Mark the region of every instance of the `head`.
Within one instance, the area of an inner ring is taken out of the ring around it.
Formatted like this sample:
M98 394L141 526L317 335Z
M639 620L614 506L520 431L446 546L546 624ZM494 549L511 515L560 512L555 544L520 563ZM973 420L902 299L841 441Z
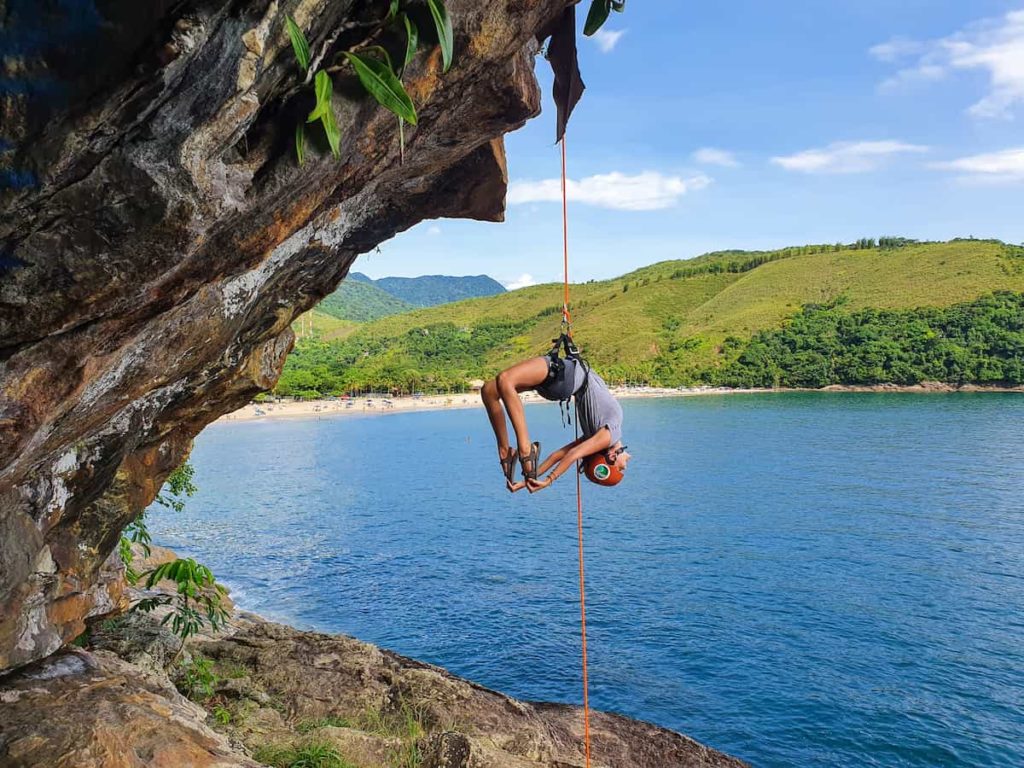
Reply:
M617 485L623 479L625 471L631 456L620 441L609 448L591 455L584 461L584 472L590 481L600 485L609 486Z

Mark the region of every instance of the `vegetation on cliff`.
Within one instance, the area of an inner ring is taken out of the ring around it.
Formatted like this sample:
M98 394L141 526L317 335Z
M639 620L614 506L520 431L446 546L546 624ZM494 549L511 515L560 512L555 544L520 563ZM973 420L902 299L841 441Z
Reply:
M840 245L810 245L765 252L725 251L688 260L661 262L615 279L578 285L573 288L575 333L591 362L612 382L669 386L703 384L820 385L835 383L909 383L929 379L953 382L1019 383L1020 350L1007 303L1017 300L1008 295L973 302L999 291L1024 291L1024 249L995 241L959 240L946 243L914 243L899 237ZM341 331L306 334L290 357L277 388L279 394L311 397L357 390L443 391L465 389L469 380L491 375L515 360L545 351L557 329L561 286L545 284L500 295L400 314ZM806 346L831 355L829 363L808 369L814 356L779 353L787 344L802 352ZM826 342L822 323L861 329ZM973 303L954 311L951 306Z

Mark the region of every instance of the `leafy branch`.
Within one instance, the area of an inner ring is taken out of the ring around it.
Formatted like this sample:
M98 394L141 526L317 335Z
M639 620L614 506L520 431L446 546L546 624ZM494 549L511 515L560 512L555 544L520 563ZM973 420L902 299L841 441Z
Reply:
M407 10L420 3L425 3L433 20L442 54L443 71L447 72L453 60L454 36L451 21L443 0L391 0L388 13L379 31L392 29L398 34L404 34L405 44L400 67L396 68L387 50L379 45L364 46L360 50L342 51L340 60L333 65L310 71L312 65L309 44L302 30L291 16L286 16L286 27L295 57L306 83L312 79L315 103L304 123L298 123L295 132L295 151L300 167L305 161L306 125L319 121L334 157L340 157L341 132L337 125L333 107L333 84L331 74L339 71L346 65L352 69L364 89L381 105L396 115L399 121L401 149L404 160L404 124L417 125L416 108L402 82L402 75L413 59L420 43L419 30Z
M151 538L143 512L125 528L120 539L118 553L125 566L125 578L133 587L145 578L145 587L150 590L161 581L170 580L175 584L175 594L159 594L139 600L130 610L148 612L170 605L171 610L160 623L164 625L170 623L172 632L181 639L175 660L179 657L187 639L208 625L215 631L220 629L229 616L223 600L227 592L215 579L211 569L189 558L173 560L141 573L133 567L133 544L139 544L146 558L151 555ZM186 498L196 493L193 465L186 461L169 475L161 492L155 499L156 503L179 512L183 510Z
M588 36L594 35L604 24L612 11L622 13L625 9L625 0L592 0L591 4L584 27L584 34Z
M227 620L229 615L222 600L227 594L225 588L216 582L211 569L190 558L181 558L162 564L147 572L145 585L147 589L153 589L160 581L169 580L175 584L175 595L162 594L140 600L132 609L148 613L168 604L172 609L161 621L162 626L170 623L172 632L180 638L180 644L172 663L181 653L188 638L196 634L208 623L213 631L219 630Z

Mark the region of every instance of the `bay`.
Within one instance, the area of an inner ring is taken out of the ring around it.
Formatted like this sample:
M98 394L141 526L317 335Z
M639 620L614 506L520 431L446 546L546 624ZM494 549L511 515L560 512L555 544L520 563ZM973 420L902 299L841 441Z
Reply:
M625 401L625 439L635 457L621 487L584 486L591 705L668 726L759 765L1023 765L1024 750L1024 398L1010 394L937 395L788 393ZM193 454L198 491L181 514L154 508L150 522L157 542L207 563L229 585L241 607L305 628L346 633L432 663L520 698L580 702L581 692L575 490L571 475L536 495L506 493L483 411L465 410L214 424L200 435ZM529 406L529 421L546 450L570 439L554 406Z

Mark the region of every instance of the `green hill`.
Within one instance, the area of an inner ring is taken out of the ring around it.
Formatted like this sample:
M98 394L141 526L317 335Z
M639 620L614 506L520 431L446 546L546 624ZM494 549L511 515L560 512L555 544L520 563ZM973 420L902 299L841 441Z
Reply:
M895 360L923 338L942 337L947 319L917 308L949 308L1000 291L1024 291L1024 249L994 241L961 240L944 243L912 243L888 239L883 247L868 247L873 241L850 245L805 246L768 252L722 252L688 260L661 262L612 280L576 285L572 287L574 334L590 361L611 381L661 384L740 383L769 374L746 375L740 360L758 344L773 355L764 364L776 383L789 381L779 374L777 357L779 345L801 345L803 337L772 341L767 335L794 325L820 335L832 320L798 323L809 312L828 312L830 318L852 317L872 334L896 334L900 339L880 364L853 369L876 372L876 380L894 380L947 370L946 379L992 380L1006 372L1001 367L982 376L972 366L918 361L916 368ZM341 391L358 387L463 388L467 379L491 375L513 361L545 351L559 328L560 285L549 284L382 318L360 327L342 340L328 342L309 340L292 353L279 391ZM967 360L988 354L1012 354L1018 334L1024 351L1024 334L1014 324L1013 306L1000 301L965 313L985 314L984 326L1011 339L968 351L941 351ZM842 380L834 365L825 376ZM969 328L963 344L971 344ZM835 320L834 329L848 321Z
M374 280L359 272L352 274L331 294L324 298L314 310L314 314L323 314L337 319L362 323L405 312L415 308L435 306L465 299L495 295L506 291L500 283L485 275L458 277L437 275L412 278L388 277Z
M360 322L366 322L413 309L414 305L394 296L371 282L347 279L341 283L335 291L323 299L317 307L316 311L338 319Z

